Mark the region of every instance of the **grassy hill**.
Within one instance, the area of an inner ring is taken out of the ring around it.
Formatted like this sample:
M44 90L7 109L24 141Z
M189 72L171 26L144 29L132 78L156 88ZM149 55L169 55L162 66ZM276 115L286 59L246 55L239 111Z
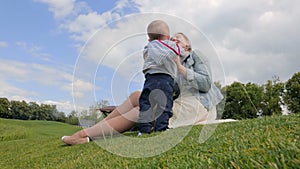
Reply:
M300 115L291 115L287 116L276 116L250 120L243 120L236 122L219 124L212 136L205 143L199 144L199 134L203 126L194 126L185 138L173 148L166 152L153 157L143 158L128 158L115 155L105 150L93 142L89 144L71 146L67 146L62 143L60 139L62 135L70 134L80 129L76 126L72 126L64 123L41 121L27 121L0 119L0 168L96 168L299 168L300 164L300 146L299 142L300 128ZM136 133L131 135L135 135L131 137L136 137Z

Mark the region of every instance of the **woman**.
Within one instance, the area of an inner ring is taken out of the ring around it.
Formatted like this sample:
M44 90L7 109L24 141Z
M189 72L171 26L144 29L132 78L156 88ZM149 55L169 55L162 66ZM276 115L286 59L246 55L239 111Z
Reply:
M175 61L179 71L177 82L180 89L180 96L174 101L173 108L173 117L170 118L169 123L169 128L174 128L188 125L192 125L206 121L209 117L209 110L213 108L223 97L213 83L208 62L200 52L192 51L191 44L188 38L182 33L178 33L173 36L172 40L176 42L184 48L184 50L190 53L181 58L177 57ZM132 128L137 123L139 115L139 99L141 92L138 91L131 94L128 99L114 110L104 119L92 127L79 131L71 136L66 136L62 137L62 141L67 144L71 145L88 143L91 138L120 133L124 132Z

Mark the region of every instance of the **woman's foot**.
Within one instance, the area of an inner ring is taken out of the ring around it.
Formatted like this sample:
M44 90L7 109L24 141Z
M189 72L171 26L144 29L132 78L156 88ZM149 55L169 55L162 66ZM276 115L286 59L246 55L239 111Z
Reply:
M90 141L89 137L79 138L74 138L71 136L64 136L61 138L64 143L68 145L72 145L81 144L89 143Z

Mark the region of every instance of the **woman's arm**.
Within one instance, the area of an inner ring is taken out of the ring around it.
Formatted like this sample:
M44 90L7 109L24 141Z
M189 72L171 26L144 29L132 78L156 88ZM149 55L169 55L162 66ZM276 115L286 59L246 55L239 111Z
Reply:
M176 63L179 71L187 81L188 85L189 85L197 89L201 92L208 92L211 87L212 80L208 60L206 59L205 58L202 53L197 51L197 52L194 51L190 53L190 57L184 65L176 60Z
M183 76L186 80L187 74L187 70L181 63L179 55L177 55L175 59L175 62L177 66L178 70Z

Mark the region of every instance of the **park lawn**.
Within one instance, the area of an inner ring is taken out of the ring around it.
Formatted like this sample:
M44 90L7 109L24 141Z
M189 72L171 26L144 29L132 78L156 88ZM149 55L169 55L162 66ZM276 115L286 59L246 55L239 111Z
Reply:
M0 168L97 168L299 168L300 164L300 146L299 142L300 128L300 114L293 114L286 116L275 116L256 119L242 120L235 122L218 124L217 128L211 137L202 144L199 143L199 134L204 126L194 126L183 140L170 150L155 156L146 158L131 158L119 156L109 152L94 142L87 144L72 146L67 146L60 141L62 135L70 134L81 129L79 127L57 122L41 121L28 121L0 119ZM137 132L129 133L125 133L130 137L136 137ZM160 133L154 133L145 137L153 137ZM121 137L109 138L116 141ZM182 128L172 130L182 130ZM121 141L126 142L126 139Z

